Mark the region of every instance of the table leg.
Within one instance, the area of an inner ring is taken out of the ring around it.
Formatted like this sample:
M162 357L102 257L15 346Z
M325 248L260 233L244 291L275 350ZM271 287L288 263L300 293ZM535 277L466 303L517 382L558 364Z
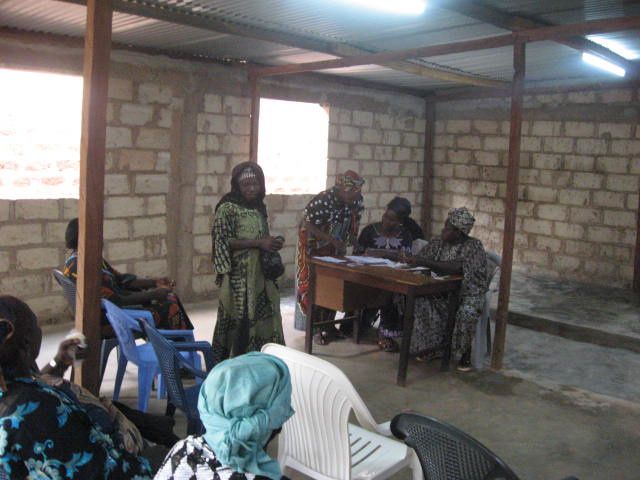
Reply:
M360 328L364 315L364 308L354 314L353 317L353 325L352 334L354 343L359 344L360 340Z
M448 309L448 314L446 330L446 344L441 363L440 371L444 372L449 370L452 350L453 333L455 328L456 316L459 303L459 291L454 291L449 294Z
M406 296L405 309L403 321L403 328L402 341L400 349L400 355L397 379L397 385L404 387L406 384L406 380L409 357L410 344L414 322L415 291L414 289L410 289Z
M313 328L315 304L315 285L316 281L315 274L315 266L311 263L309 266L309 275L308 298L308 302L309 308L307 314L305 329L305 352L311 355L312 351Z

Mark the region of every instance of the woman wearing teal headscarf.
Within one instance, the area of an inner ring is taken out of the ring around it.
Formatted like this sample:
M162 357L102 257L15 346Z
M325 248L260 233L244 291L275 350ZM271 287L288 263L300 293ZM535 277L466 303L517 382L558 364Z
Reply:
M252 352L219 363L210 373L202 385L199 396L198 406L200 417L206 431L203 436L190 436L176 444L169 453L155 477L156 480L208 479L219 480L279 480L284 479L277 461L268 456L265 450L267 444L285 422L294 413L291 407L291 382L287 365L276 357L258 352Z

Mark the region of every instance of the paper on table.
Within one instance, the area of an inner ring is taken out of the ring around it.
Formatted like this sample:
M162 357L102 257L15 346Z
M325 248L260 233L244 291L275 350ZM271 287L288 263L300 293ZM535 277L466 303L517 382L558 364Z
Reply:
M316 256L312 258L331 263L344 263L347 261L346 260L338 258L327 256Z
M367 256L347 255L345 258L355 263L366 265L387 265L391 263L395 263L389 260L382 258Z

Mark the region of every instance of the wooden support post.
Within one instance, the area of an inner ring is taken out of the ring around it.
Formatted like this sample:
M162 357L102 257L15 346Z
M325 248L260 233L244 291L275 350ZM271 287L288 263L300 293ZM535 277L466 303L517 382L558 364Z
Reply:
M259 125L260 104L259 83L259 77L252 73L249 76L249 81L251 100L251 108L250 141L250 162L257 162L258 143Z
M78 259L78 275L75 325L87 338L89 348L87 357L79 368L75 378L80 379L81 385L97 395L99 388L99 358L101 337L100 326L100 300L103 223L107 96L108 92L108 74L111 48L112 18L111 0L88 0L87 5L87 19L84 52L84 92L83 96L81 142Z
M505 344L512 269L518 194L518 176L520 157L523 93L525 72L525 42L518 41L514 46L514 74L512 88L507 182L502 258L499 293L491 367L497 370L502 368Z
M637 213L636 234L636 240L634 260L634 271L632 288L635 293L640 293L640 202ZM633 92L632 103L637 105L640 100L640 94L637 88L633 88ZM636 118L636 131L640 133L640 123ZM639 203L640 201L640 191L639 193Z
M425 103L425 135L424 146L423 169L422 201L421 220L421 225L426 239L431 237L433 187L433 165L434 147L435 125L435 116L436 104L428 99Z

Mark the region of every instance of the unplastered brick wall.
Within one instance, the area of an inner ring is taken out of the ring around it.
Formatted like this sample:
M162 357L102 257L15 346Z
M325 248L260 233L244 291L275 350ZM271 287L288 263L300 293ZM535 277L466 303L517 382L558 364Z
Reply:
M334 185L336 175L350 169L361 173L367 179L363 190L365 209L361 225L380 219L388 202L396 195L407 197L414 206L413 215L419 219L420 211L425 122L422 107L415 108L407 105L407 99L386 95L381 97L330 93L336 87L330 85L321 93L295 88L295 80L283 93L282 84L265 86L266 95L286 100L317 102L327 106L330 114L327 175L327 186ZM230 189L230 173L233 166L249 159L250 102L248 97L206 92L197 116L197 171L193 245L193 292L198 296L210 296L215 289L211 258L211 242L210 231L214 209L221 196ZM285 236L285 245L281 252L286 269L281 283L286 286L292 285L295 272L295 255L298 226L302 218L303 209L314 195L268 195L266 199L271 233ZM301 169L304 164L304 152L301 152Z
M526 97L523 118L514 263L515 268L537 274L596 283L628 286L632 280L640 169L640 130L637 124L639 109L637 93L630 89L564 93ZM465 205L473 211L477 221L473 234L482 240L488 249L501 252L505 205L507 156L509 131L508 102L500 100L438 104L434 156L434 194L433 229L440 229L449 207Z

